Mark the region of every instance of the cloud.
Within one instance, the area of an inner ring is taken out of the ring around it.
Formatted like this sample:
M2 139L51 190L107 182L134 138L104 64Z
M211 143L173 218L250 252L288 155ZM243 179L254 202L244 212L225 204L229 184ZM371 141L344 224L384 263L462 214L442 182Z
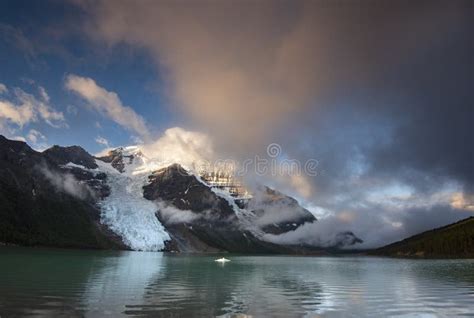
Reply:
M325 48L327 44L326 27L315 24L326 13L316 11L309 5L297 5L290 10L287 5L251 2L236 6L230 3L219 3L204 1L198 4L186 6L178 3L121 1L112 2L103 1L90 7L95 18L94 33L113 44L124 42L146 48L150 51L158 66L164 67L169 74L169 97L193 120L213 133L219 133L218 141L232 140L235 148L251 148L262 144L281 123L296 117L313 102L314 97L326 82L326 64L329 55ZM294 16L284 13L294 9ZM245 26L236 29L235 25Z
M67 76L65 83L65 87L79 96L89 103L88 105L103 115L114 121L123 127L145 138L149 138L149 132L144 119L131 108L123 105L120 99L116 93L108 91L100 86L92 79L71 74Z
M156 203L158 207L158 211L161 221L168 225L175 224L186 223L190 223L196 220L205 216L205 213L198 214L188 210L182 210L178 209L171 205L159 201L154 203Z
M45 87L39 86L38 88L40 96L44 102L49 103L50 99L49 95L48 94L44 88Z
M0 121L6 122L8 124L13 124L21 128L26 125L32 122L37 122L42 120L52 127L58 128L67 126L63 113L54 109L49 102L49 98L44 88L40 88L40 98L28 93L19 88L14 88L13 93L14 99L10 100L5 98L0 99Z
M235 159L245 159L264 152L267 144L275 142L281 145L287 157L302 162L316 158L320 164L317 177L296 177L291 180L264 180L294 185L309 204L330 212L336 225L341 221L336 215L344 216L354 233L372 244L398 239L416 229L423 229L461 217L454 205L470 206L457 197L420 206L416 198L430 198L441 193L446 185L454 182L467 199L474 191L474 148L472 134L472 90L473 74L466 65L472 65L472 21L466 13L472 8L469 1L439 1L429 5L384 1L382 5L361 5L308 1L286 2L247 1L237 6L229 2L202 1L190 5L177 2L118 1L82 2L82 7L91 19L86 21L88 33L102 44L119 45L127 44L147 51L154 60L171 103L213 140L213 154ZM394 183L409 187L411 205L387 195L387 202L373 202L371 192L383 189L396 194ZM413 216L393 207L394 202L406 208Z
M212 142L209 137L205 134L193 131L189 131L179 127L175 127L166 130L162 136L157 141L140 146L145 155L150 158L154 158L169 164L178 163L190 169L197 168L204 164L211 162L215 155L212 146Z
M31 104L16 105L8 101L0 101L0 118L8 121L21 127L28 123L32 121L36 121L36 115L33 108Z
M4 84L0 83L0 94L8 93L8 89L7 88Z
M464 210L472 212L474 212L474 194L468 195L464 193L460 192L457 192L452 195L450 204L452 208L457 209Z
M47 138L40 132L34 129L31 129L28 134L26 138L34 144L35 144L39 141L46 141Z
M388 209L382 205L367 204L353 211L345 210L334 212L319 218L317 222L305 224L292 231L279 235L265 235L264 239L278 244L308 244L316 246L331 246L340 239L339 233L352 232L364 242L351 247L356 249L376 248L413 235L458 221L466 217L465 210L461 210L450 207L449 204L436 204L428 207L422 206L403 209Z
M254 221L255 225L262 227L273 224L277 224L285 222L293 223L292 221L298 220L307 216L307 211L291 198L287 197L283 194L277 192L271 195L269 193L266 187L258 186L251 190L252 194L252 200L249 201L247 208L252 211L257 211L257 217Z
M341 247L360 248L360 243L355 241L353 236L345 237L347 232L344 226L340 226L333 218L328 218L317 222L311 223L305 223L297 228L296 230L287 232L279 235L269 234L264 234L263 239L277 244L292 245L303 244L321 247L334 247L336 246Z
M91 13L93 22L87 21L91 36L112 44L126 43L148 50L159 68L167 71L170 96L188 116L208 129L219 133L224 141L230 139L235 142L234 146L250 147L260 145L286 122L301 118L308 110L322 104L325 96L347 81L363 81L380 71L380 63L391 61L394 53L402 60L413 51L411 44L420 38L408 36L403 44L387 40L392 35L406 34L398 19L403 15L407 29L416 28L423 34L423 45L440 34L437 28L426 28L426 20L436 18L446 10L441 6L433 6L431 10L424 10L420 18L418 9L407 15L405 5L392 5L394 14L389 16L379 6L367 6L367 14L362 14L352 6L326 5L313 1L302 1L297 3L248 1L238 6L231 3L208 1L202 1L193 5L184 5L180 2L126 1L95 1L88 6L86 0L83 7ZM450 12L439 21L444 26L457 16Z
M97 143L104 146L108 148L110 148L110 145L108 140L100 136L97 136L95 140L96 142Z
M13 140L19 141L26 142L26 139L22 136L11 136L13 137L9 137Z
M396 241L421 232L452 223L467 217L474 212L470 207L467 194L459 192L459 188L453 187L441 188L431 193L419 193L414 188L408 196L404 192L394 196L397 192L384 185L374 185L374 187L367 189L362 188L360 192L352 191L343 196L339 193L332 196L326 196L329 202L319 201L322 206L311 206L310 209L324 226L327 231L352 231L365 242L359 248L373 248ZM292 234L292 239L311 240L310 236L305 238L305 234L310 234L310 229ZM325 213L317 213L319 208ZM365 192L370 192L375 195L369 195ZM382 194L385 190L389 190Z
M136 136L132 136L134 135L130 136L130 138L131 142L137 145L140 144L144 144L144 142L140 137Z
M26 139L30 142L30 146L37 151L43 151L50 147L50 146L47 142L47 138L42 133L37 130L33 129L30 129L26 137Z
M106 147L99 151L100 152L94 153L95 158L96 157L103 157L109 155L110 151L112 151L117 148L109 147L111 148L108 148Z
M69 114L76 115L78 114L78 110L77 107L76 107L72 105L68 105L66 109Z
M293 189L294 189L299 196L306 199L311 197L314 191L313 186L311 182L307 176L290 172L288 176L285 179L287 180L279 180L279 184L285 184L289 187Z
M77 198L82 200L94 197L94 193L86 184L82 183L75 179L74 175L67 173L60 173L50 169L45 165L43 165L38 167L39 170L50 183L59 191L64 192Z

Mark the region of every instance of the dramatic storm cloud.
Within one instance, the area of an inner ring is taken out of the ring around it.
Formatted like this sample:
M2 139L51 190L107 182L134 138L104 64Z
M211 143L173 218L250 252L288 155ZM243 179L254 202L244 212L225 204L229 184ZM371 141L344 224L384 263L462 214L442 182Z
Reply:
M299 116L302 111L314 102L313 98L329 80L329 70L324 66L329 58L326 47L329 39L327 22L318 22L317 16L324 16L325 12L319 13L306 5L298 5L294 14L287 14L287 4L247 2L242 5L220 2L181 3L144 1L140 2L127 1L117 2L104 1L89 7L96 18L90 32L112 44L123 42L149 49L159 67L169 74L167 81L170 99L190 117L208 131L219 134L218 141L226 145L230 139L239 151L248 150L265 144L281 123Z
M193 3L145 1L104 1L97 3L82 2L81 7L90 14L89 33L96 39L113 45L125 43L146 50L154 59L158 71L166 75L164 83L171 104L176 106L214 140L216 148L223 153L241 159L263 153L268 142L278 142L282 147L282 157L300 160L318 159L318 176L304 175L272 179L274 184L300 195L317 215L328 218L326 228L351 229L368 242L380 243L464 217L471 211L474 180L472 126L474 115L471 89L473 85L471 31L468 1L417 2L410 5L385 1L369 4L314 1L286 2L268 2L248 1L243 3L203 1ZM389 204L394 197L398 202L395 207ZM420 198L427 201L422 205L416 203Z
M251 190L257 189L262 183L294 196L320 219L317 224L303 227L287 236L271 239L283 242L330 242L333 238L325 233L352 231L363 240L366 247L379 245L474 214L473 72L472 0L404 1L227 1L75 0L59 5L53 1L44 10L45 21L31 16L31 28L10 19L0 22L0 55L5 61L0 77L0 133L41 145L48 143L80 144L94 152L106 147L139 143L147 157L163 156L193 169L196 161L234 160L238 169L245 167L243 182ZM274 173L272 164L279 166L289 163L289 174ZM268 159L265 174L257 171L257 159ZM270 143L279 150L275 154L266 152ZM24 73L35 80L23 78L11 81ZM68 135L58 131L68 126Z

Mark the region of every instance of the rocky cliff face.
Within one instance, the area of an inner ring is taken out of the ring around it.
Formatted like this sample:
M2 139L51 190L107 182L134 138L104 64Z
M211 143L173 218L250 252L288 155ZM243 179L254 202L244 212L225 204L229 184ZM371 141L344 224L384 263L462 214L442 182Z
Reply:
M230 217L235 218L234 209L230 206L228 201L218 196L207 186L201 182L194 176L191 175L178 164L174 164L168 167L153 172L149 177L150 184L143 186L144 193L144 197L149 200L162 200L174 206L179 210L190 210L201 215L205 215L213 218L217 220L222 220Z
M219 196L209 187L188 172L179 165L175 164L156 171L149 177L150 183L144 186L144 197L149 200L158 201L160 207L157 213L158 218L164 224L171 236L170 249L189 252L197 251L203 248L207 251L225 251L254 253L261 252L278 252L278 246L259 240L257 236L241 222L231 202Z
M112 164L110 165L117 170L122 173L124 171L126 163L130 164L133 162L134 158L137 155L133 154L124 154L124 149L121 147L110 151L106 156L99 157L98 159L104 162Z
M96 163L94 158L87 152L82 148L78 146L62 147L56 145L46 150L42 154L42 156L51 162L57 165L65 165L71 163L85 167L91 169L95 169L98 167Z
M143 155L138 147L119 148L100 158L95 158L79 147L63 147L55 146L41 153L33 150L23 142L8 140L0 135L0 242L27 245L37 245L97 248L117 248L155 251L160 250L187 252L212 252L223 251L249 253L320 253L324 251L318 247L298 246L284 246L268 242L264 238L266 234L278 235L293 231L307 223L316 222L316 218L294 199L270 188L262 187L252 198L244 200L234 198L229 193L212 188L197 176L177 164L167 165L151 161ZM340 247L357 243L358 238L340 233L341 240L334 247Z
M312 223L316 221L316 218L307 210L300 206L296 200L277 191L266 187L262 186L257 191L258 194L248 200L236 200L239 207L250 211L255 214L255 222L265 233L276 234L282 234L289 231L293 231L305 223Z
M0 136L0 242L13 244L86 248L126 248L120 239L99 223L100 212L95 203L95 194L73 176L67 169L59 166L68 159L59 160L71 155L67 149L63 154L60 147L55 148L52 152L40 153L33 150L24 142L12 141ZM91 176L83 176L82 180L86 182L94 180ZM81 163L93 163L93 159L89 154L89 158ZM74 149L83 154L87 152Z

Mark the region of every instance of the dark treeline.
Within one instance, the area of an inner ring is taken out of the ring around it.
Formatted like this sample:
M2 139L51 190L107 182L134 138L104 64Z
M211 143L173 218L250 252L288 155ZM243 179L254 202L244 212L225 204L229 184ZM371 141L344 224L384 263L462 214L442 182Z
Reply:
M439 228L424 232L395 243L383 247L374 251L373 254L392 256L408 256L431 257L474 257L474 217L469 217L458 222Z

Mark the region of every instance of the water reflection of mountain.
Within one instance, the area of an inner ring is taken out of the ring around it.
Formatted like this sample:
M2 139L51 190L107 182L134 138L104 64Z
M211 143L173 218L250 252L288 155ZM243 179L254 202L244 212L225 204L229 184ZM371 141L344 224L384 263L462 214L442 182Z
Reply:
M58 316L77 317L114 317L131 315L154 317L232 316L236 314L258 317L344 316L348 312L356 316L414 315L419 314L447 316L473 314L472 301L474 294L474 262L467 260L406 260L362 257L318 258L310 257L242 256L230 255L231 262L223 265L214 262L215 256L166 255L158 253L83 251L17 248L0 248L0 315L5 317L31 315L54 317Z
M160 276L146 287L143 305L127 305L126 313L131 315L160 316L223 316L237 314L243 314L259 316L266 316L269 312L273 312L273 316L290 317L303 315L305 312L312 311L325 300L321 286L316 282L306 282L301 277L293 276L278 275L279 269L285 271L284 267L278 269L269 264L262 268L261 264L254 263L243 257L235 259L230 263L222 266L214 263L211 257L184 257L177 256L164 258L164 265Z
M186 317L193 316L216 316L224 313L223 308L232 300L232 296L236 291L240 294L246 294L242 292L248 287L248 283L254 281L257 273L254 267L247 264L242 264L238 262L233 262L222 266L214 262L212 257L197 256L191 257L172 256L164 258L164 265L160 277L156 276L152 282L145 287L146 293L144 297L144 303L140 305L127 305L125 313L133 315L157 316L157 314L168 317L173 315Z
M143 304L147 285L159 278L162 265L163 253L152 253L89 251L19 248L2 248L0 258L0 316L4 317L30 315L46 317L103 317L107 315L117 316L124 313L126 304Z
M87 317L95 316L100 317L108 314L112 315L123 314L127 306L132 306L144 303L148 285L162 277L164 266L162 253L146 252L119 252L116 256L104 258L102 266L90 275L86 284L87 288L84 292L82 299L82 305L88 309Z
M94 253L87 251L20 248L14 248L2 248L0 258L0 315L5 317L30 315L45 316L58 316L83 317L88 309L81 305L79 301L84 292L90 277L104 266L104 257L108 252Z

